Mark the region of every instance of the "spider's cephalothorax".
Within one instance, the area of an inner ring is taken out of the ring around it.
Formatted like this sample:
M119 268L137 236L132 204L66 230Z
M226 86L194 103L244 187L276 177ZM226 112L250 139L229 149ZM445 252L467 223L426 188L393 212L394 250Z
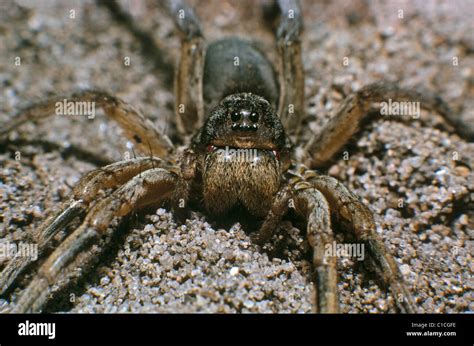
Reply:
M274 197L282 185L282 173L289 167L291 146L280 119L275 110L278 99L278 86L273 67L265 55L256 48L250 41L232 37L220 40L208 46L204 65L203 92L207 114L207 118L202 127L194 137L191 148L198 156L199 165L197 175L202 178L202 189L201 194L204 205L209 214L218 217L242 208L245 213L258 218L264 218L271 206ZM236 56L240 59L237 65L233 63Z
M202 129L195 139L193 146L196 152L201 153L202 163L202 195L206 210L212 215L219 216L238 207L242 207L251 215L262 218L268 213L275 195L281 187L283 171L288 168L290 160L289 152L290 147L282 125L277 115L267 100L259 96L249 93L240 93L228 96L211 112Z
M302 30L302 16L297 0L277 0L281 15L276 35L279 56L278 79L274 74L274 68L254 44L236 38L217 41L206 49L198 18L192 9L182 0L167 1L167 8L182 36L181 59L176 72L176 128L189 146L182 154L166 135L135 108L118 98L104 92L84 91L51 99L23 110L0 128L0 137L30 120L39 120L55 114L55 103L66 98L71 102L92 102L123 129L126 137L135 144L137 150L152 155L118 162L92 171L85 175L73 189L69 198L53 210L32 236L38 245L39 254L44 253L54 235L61 231L68 235L42 264L28 286L22 293L13 311L18 312L41 311L51 294L53 286L59 282L65 284L76 269L90 263L95 256L83 254L98 252L110 235L110 226L114 218L127 216L146 207L171 204L175 211L188 208L190 201L203 202L208 216L223 216L236 209L242 209L259 221L260 228L250 235L255 242L265 243L276 229L282 217L290 213L305 222L307 238L312 249L316 288L316 310L320 312L337 312L339 308L337 282L336 257L324 250L334 242L331 221L337 220L361 242L379 269L401 311L416 312L416 307L411 292L405 285L397 264L377 233L372 213L357 197L336 179L319 173L312 169L326 164L358 130L369 114L374 103L389 99L403 101L412 100L445 116L466 138L473 139L474 131L472 125L460 123L447 106L437 95L418 90L403 89L394 84L380 83L371 84L348 96L320 133L312 134L307 144L298 143L298 156L294 158L291 144L286 134L297 136L304 111L304 79L301 55L300 34ZM19 257L10 261L0 274L0 294L7 292L28 265L28 257ZM77 217L83 222L76 230L68 227ZM114 9L113 2L108 1L103 4ZM234 63L236 54L240 64ZM111 191L107 194L99 193L104 190Z

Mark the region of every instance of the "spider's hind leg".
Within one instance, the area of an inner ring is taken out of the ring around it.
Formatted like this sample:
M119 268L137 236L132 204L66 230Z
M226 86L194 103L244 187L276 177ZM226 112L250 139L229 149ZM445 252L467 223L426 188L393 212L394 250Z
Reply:
M137 109L124 101L105 92L94 90L84 90L65 96L54 97L43 102L38 103L20 111L8 121L4 124L0 124L0 138L6 135L11 131L17 128L28 121L40 121L54 115L62 115L70 105L80 105L89 104L89 108L94 112L93 116L95 116L95 108L99 107L103 109L107 117L116 122L121 128L129 140L143 153L147 153L154 156L164 157L175 148L169 138L158 130L156 126Z
M183 0L172 0L167 2L167 6L169 14L173 19L176 27L180 34L181 38L181 56L180 60L175 78L175 101L176 123L178 132L183 136L188 136L201 127L204 121L203 88L203 76L205 49L205 43L201 28L200 20L192 8Z
M276 34L277 42L280 58L280 91L278 112L282 122L289 134L297 134L302 120L304 117L304 73L301 48L300 36L303 29L303 19L301 9L297 0L277 0L280 11L280 22Z

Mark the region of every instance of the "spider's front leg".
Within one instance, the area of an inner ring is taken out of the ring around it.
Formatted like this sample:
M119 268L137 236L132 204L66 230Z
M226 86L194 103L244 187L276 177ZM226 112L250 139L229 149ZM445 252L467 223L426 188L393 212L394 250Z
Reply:
M203 88L203 79L205 48L205 43L201 28L200 20L192 8L183 0L170 0L165 3L169 13L173 19L176 27L181 37L181 55L177 73L175 77L175 109L177 122L176 123L178 132L182 135L188 135L192 134L201 127L204 121Z
M88 103L94 107L101 107L109 118L113 120L121 127L128 139L132 141L136 147L140 152L149 154L153 156L164 157L168 155L174 148L174 146L168 137L159 131L156 126L139 111L129 104L122 100L103 91L91 90L85 90L65 96L54 97L43 102L35 104L25 109L20 111L4 124L0 124L0 138L4 136L21 125L29 121L41 121L53 115L61 115L61 106L66 99L67 104L81 104Z
M302 58L300 37L303 27L303 19L299 3L295 0L277 0L280 11L280 21L276 34L277 42L280 58L280 91L278 113L285 128L290 134L298 134L301 121L304 117L304 71L302 62Z
M417 312L414 300L411 293L405 285L403 277L396 262L385 246L381 238L377 233L373 216L368 208L349 190L334 178L321 175L314 171L308 170L303 166L299 166L296 170L289 171L290 177L288 185L280 190L276 196L270 212L259 230L252 235L253 240L261 244L268 240L279 221L287 212L289 207L294 208L295 212L307 221L307 232L308 240L313 250L313 263L316 274L316 293L317 311L324 313L335 313L339 311L337 284L336 255L327 253L327 247L332 245L334 239L331 224L331 213L347 228L353 230L357 240L363 243L381 271L384 280L389 286L400 310L406 313L413 313Z
M322 313L335 313L339 312L339 303L337 285L337 276L336 257L327 255L326 247L331 245L334 241L331 223L329 204L323 194L309 185L303 182L295 185L294 200L294 207L296 212L307 220L307 233L308 241L313 250L313 264L316 275L316 292L317 312Z
M272 233L279 223L281 219L287 212L290 206L295 209L296 213L306 220L308 240L313 250L313 264L316 275L316 302L315 311L322 313L338 313L339 307L337 284L336 258L333 256L326 256L325 249L327 244L331 245L334 239L331 227L330 211L328 203L322 193L312 187L310 183L294 180L280 190L275 197L274 201L270 210L259 230L251 235L253 241L259 244L263 244L271 238Z
M23 292L12 312L16 313L35 312L40 311L46 302L52 291L52 286L59 282L66 283L71 272L91 262L90 252L97 252L94 245L110 235L106 231L114 217L122 217L140 209L152 205L158 205L172 196L178 177L177 175L161 168L152 168L136 176L107 197L101 200L90 210L81 226L69 235L42 265L33 280Z
M314 171L305 171L304 176L305 180L324 195L337 219L340 222L347 228L352 229L355 235L357 240L363 242L370 255L375 261L382 274L384 280L389 286L396 302L401 311L407 313L413 313L417 312L414 300L411 293L406 286L402 275L396 262L385 246L382 239L377 233L373 216L369 209L361 202L356 195L349 190L336 179L328 176L319 175Z
M101 168L96 169L83 176L75 186L68 199L59 206L48 212L49 215L34 232L31 239L38 245L38 254L40 257L49 244L51 240L60 230L65 229L76 217L80 217L89 210L91 204L93 204L98 197L98 192L103 189L114 188L124 184L135 176L144 171L157 167L167 168L172 171L171 167L161 160L154 158L143 157L134 159L117 162ZM4 294L30 262L28 257L16 257L9 261L0 274L0 294Z

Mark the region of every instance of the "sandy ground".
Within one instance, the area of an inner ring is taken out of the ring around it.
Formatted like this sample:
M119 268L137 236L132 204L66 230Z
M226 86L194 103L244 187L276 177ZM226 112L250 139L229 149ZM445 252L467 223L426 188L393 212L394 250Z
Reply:
M205 216L196 214L183 225L177 225L168 211L161 210L136 218L122 226L113 246L83 280L56 295L45 311L102 312L310 312L312 293L310 251L301 231L284 222L266 250L254 245L238 223L226 230L215 228L207 222ZM474 186L473 171L474 145L443 129L443 120L435 113L423 112L420 120L394 121L380 118L362 131L348 148L349 160L337 159L329 171L357 193L375 214L378 230L400 265L404 276L422 311L446 313L474 311L473 286ZM308 118L304 137L318 131L346 95L366 84L384 79L410 86L421 85L442 95L464 121L474 121L474 51L473 25L474 3L470 1L419 1L303 2L306 32L303 39ZM67 93L82 88L97 88L109 90L138 107L172 136L172 86L160 66L176 61L179 43L171 22L152 1L122 1L122 5L135 19L139 28L150 32L163 50L162 63L142 54L140 44L101 7L90 1L18 1L0 1L0 123L20 108L50 95ZM100 113L93 121L79 116L52 118L43 124L27 124L0 143L0 238L8 242L23 242L45 216L45 211L65 198L73 185L82 174L104 162L118 160L130 154L117 126L108 123ZM261 39L265 47L271 47L272 34L264 24L260 8L246 2L202 1L196 11L204 19L206 36L211 40L229 33ZM339 291L342 312L396 312L393 298L367 267L348 258L338 258ZM0 303L0 311L8 311L31 276L32 270ZM348 237L340 233L337 241L347 241ZM21 66L15 66L15 57L21 57ZM124 66L125 57L130 57L131 66ZM75 9L75 18L70 18L70 9ZM343 65L344 56L349 58L348 66Z

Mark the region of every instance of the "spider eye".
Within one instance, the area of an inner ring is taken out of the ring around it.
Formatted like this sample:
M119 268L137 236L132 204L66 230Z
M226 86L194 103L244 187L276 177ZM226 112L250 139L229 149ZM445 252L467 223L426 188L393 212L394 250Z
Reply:
M259 115L257 113L253 112L249 115L251 116L249 117L252 122L258 122L259 118Z
M235 111L231 114L231 120L234 122L236 122L240 120L240 116L241 117L239 112Z

